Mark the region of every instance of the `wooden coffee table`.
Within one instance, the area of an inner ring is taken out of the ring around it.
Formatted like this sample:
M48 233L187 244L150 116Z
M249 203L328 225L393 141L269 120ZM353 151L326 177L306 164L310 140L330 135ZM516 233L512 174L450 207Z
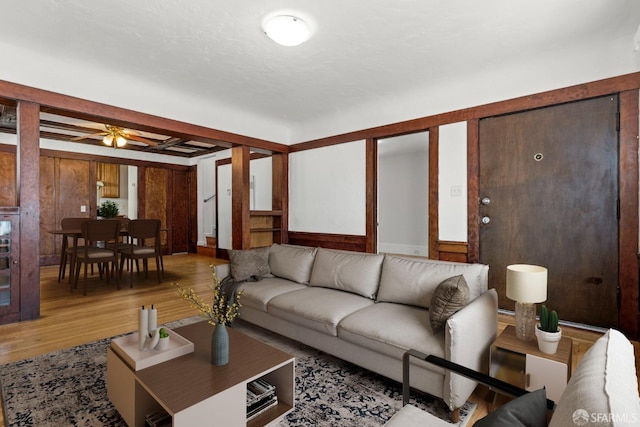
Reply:
M275 424L294 408L294 385L295 359L290 355L228 327L230 343L229 363L223 367L210 364L210 344L213 327L204 321L175 329L177 333L194 344L194 352L137 371L110 347L107 356L107 395L129 426L145 426L145 415L164 409L172 418L173 427L216 424L227 426L259 426ZM246 409L247 383L261 377L275 386L279 404L248 422L246 420Z

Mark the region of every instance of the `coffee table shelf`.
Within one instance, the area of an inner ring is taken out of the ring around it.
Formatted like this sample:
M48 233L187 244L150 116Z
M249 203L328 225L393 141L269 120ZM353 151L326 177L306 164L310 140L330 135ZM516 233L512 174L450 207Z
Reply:
M294 383L295 359L290 355L268 345L229 328L230 348L229 364L220 367L210 364L210 343L213 327L204 322L200 322L176 329L177 333L194 344L194 352L135 371L112 349L108 348L107 373L107 391L110 399L128 425L144 427L146 415L163 409L172 417L173 427L200 425L211 423L228 426L247 426L254 427L275 424L294 408ZM248 383L261 377L277 387L278 405L261 414L249 422L246 421L246 392Z

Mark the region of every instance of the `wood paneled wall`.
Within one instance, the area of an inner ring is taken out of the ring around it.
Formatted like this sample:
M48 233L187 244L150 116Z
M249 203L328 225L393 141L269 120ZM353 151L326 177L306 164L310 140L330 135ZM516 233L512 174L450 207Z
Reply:
M139 168L139 175L143 175L137 182L144 182L143 201L140 205L143 209L142 214L139 209L139 218L156 218L161 220L161 228L168 228L167 215L167 197L169 186L169 174L166 169L154 167L146 167L144 168ZM162 233L161 238L161 245L166 247L168 238L167 233Z
M16 172L16 156L15 152L0 152L0 206L17 206Z

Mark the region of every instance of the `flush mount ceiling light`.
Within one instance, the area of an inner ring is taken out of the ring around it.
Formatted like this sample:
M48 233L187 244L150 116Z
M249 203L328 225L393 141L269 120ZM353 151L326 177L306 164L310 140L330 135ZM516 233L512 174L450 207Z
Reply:
M290 15L278 15L267 19L264 21L262 26L265 34L275 42L284 46L296 46L308 40L311 35L310 27L300 18Z

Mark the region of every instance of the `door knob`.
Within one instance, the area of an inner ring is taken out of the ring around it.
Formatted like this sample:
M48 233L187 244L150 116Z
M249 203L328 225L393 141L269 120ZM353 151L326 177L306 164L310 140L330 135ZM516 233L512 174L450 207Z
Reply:
M487 224L489 224L491 220L488 216L484 216L483 218L482 216L481 222L486 225Z
M485 197L481 199L481 203L484 205L489 205L491 201L489 197Z

